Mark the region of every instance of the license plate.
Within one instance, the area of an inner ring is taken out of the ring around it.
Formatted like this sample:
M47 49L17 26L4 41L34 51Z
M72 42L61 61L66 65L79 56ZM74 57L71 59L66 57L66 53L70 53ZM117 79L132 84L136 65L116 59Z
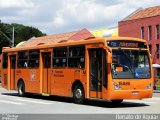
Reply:
M138 95L140 93L138 92L132 92L132 95Z

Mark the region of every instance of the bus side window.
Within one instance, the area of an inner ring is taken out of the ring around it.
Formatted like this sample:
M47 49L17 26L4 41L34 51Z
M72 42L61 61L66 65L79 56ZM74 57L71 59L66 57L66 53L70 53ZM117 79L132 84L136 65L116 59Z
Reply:
M40 52L39 50L30 50L29 53L29 63L28 67L31 68L39 68L39 64Z
M68 63L68 67L71 68L84 68L85 58L85 47L81 45L82 46L70 46L69 49Z
M7 53L3 53L3 68L8 68L8 54Z
M28 51L19 51L18 54L18 65L17 63L18 68L27 68L28 66Z
M67 47L56 47L58 48L54 48L53 51L53 67L56 68L63 68L67 67Z

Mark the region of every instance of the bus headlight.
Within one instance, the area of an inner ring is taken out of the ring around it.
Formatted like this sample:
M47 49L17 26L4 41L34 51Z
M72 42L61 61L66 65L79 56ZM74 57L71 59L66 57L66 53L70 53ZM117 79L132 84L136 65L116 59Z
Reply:
M146 88L147 89L151 89L152 87L151 83L147 85Z
M116 90L120 90L121 88L119 84L115 83L113 83L114 89Z

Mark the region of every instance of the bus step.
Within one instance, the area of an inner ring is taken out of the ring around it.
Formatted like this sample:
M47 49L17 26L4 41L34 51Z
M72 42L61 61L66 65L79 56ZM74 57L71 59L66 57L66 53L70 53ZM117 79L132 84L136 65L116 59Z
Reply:
M42 96L50 96L50 94L46 93L42 93Z

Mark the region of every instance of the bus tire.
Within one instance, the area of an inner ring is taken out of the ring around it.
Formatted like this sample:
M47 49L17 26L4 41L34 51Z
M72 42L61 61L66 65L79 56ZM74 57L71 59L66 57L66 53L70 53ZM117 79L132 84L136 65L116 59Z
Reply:
M20 81L18 84L18 95L22 97L25 96L25 85L23 81Z
M119 99L121 100L111 100L113 104L119 104L123 102L123 99Z
M83 86L79 84L78 84L74 86L73 91L73 97L74 101L76 104L80 104L84 103L85 99L85 96Z

